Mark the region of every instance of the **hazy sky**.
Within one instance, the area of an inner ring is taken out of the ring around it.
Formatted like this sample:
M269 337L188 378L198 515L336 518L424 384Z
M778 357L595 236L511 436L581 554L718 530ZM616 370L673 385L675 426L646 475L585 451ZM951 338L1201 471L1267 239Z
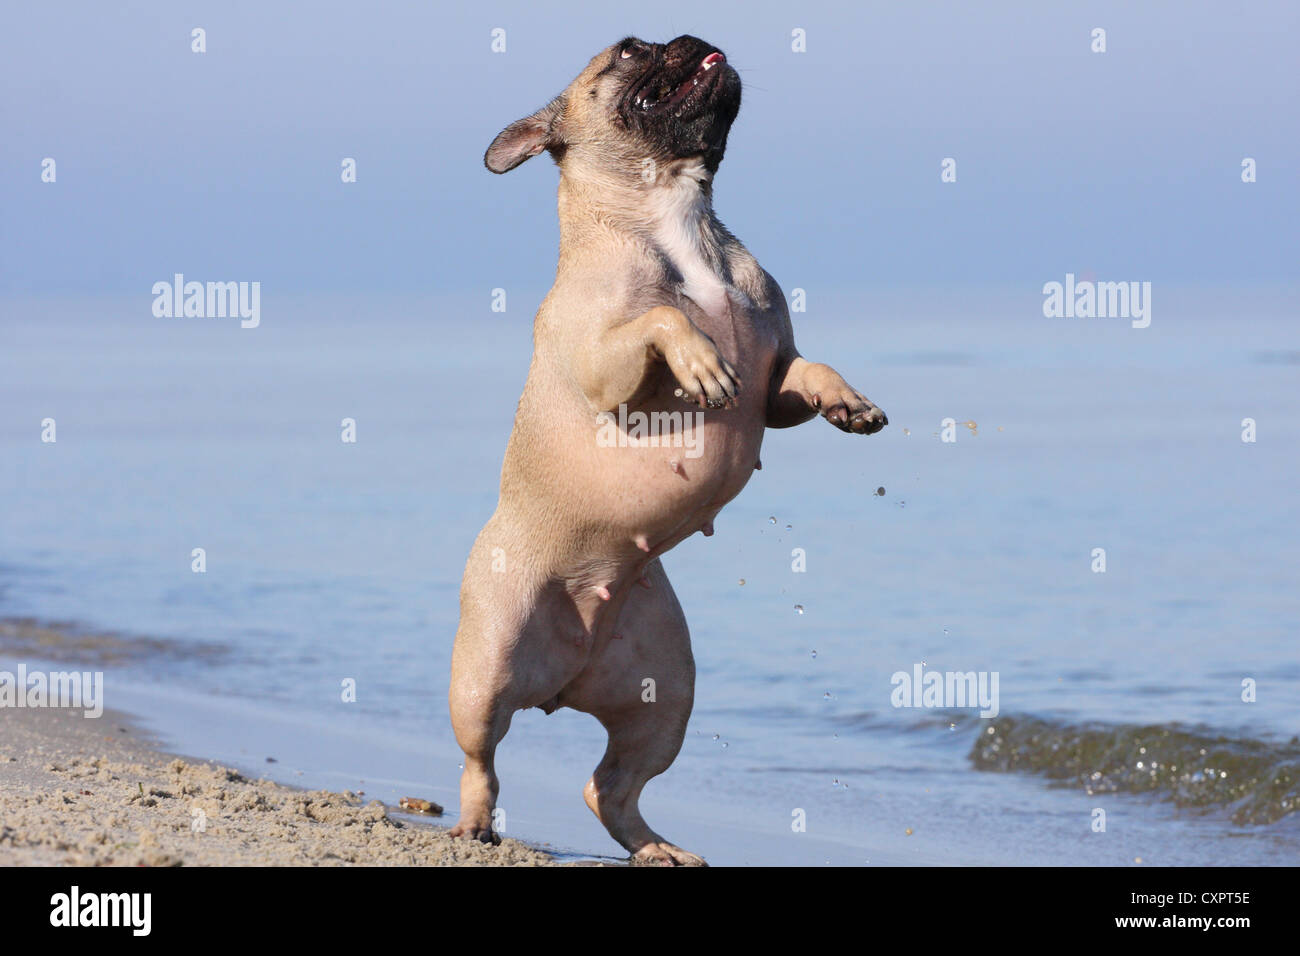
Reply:
M744 102L715 188L718 213L787 288L997 282L1041 284L1071 271L1124 280L1256 283L1295 278L1300 212L1296 3L835 3L571 2L560 4L325 2L8 3L0 19L0 295L141 291L179 271L196 280L259 280L268 291L460 291L549 284L555 263L555 168L544 156L501 178L483 169L481 155L496 131L557 93L598 49L630 33L660 42L689 31L721 47L744 79ZM340 182L342 158L357 159L358 183ZM1256 159L1258 183L1241 183L1242 158ZM944 157L957 160L957 183L939 181ZM193 27L206 29L207 53L190 52ZM1107 53L1090 51L1094 27L1106 28ZM57 183L40 182L45 157L57 161ZM506 29L506 53L491 52L491 30ZM793 29L806 30L807 53L791 52Z

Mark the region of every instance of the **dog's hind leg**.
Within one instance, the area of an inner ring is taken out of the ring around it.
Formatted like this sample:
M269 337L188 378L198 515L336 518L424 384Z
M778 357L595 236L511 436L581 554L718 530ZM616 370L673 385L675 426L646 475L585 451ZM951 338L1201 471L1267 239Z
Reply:
M512 709L502 706L501 698L477 685L478 673L464 669L458 672L454 669L449 698L453 731L465 755L460 787L460 817L450 836L466 837L486 843L500 844L500 839L493 829L493 815L499 791L499 782L495 769L495 750L508 730L513 713Z
M579 665L565 658L566 647L550 649L538 637L550 629L488 619L471 609L464 610L453 651L449 699L452 728L464 755L459 821L449 834L499 845L500 840L493 827L493 813L497 806L499 783L495 767L495 751L509 729L514 713L527 707L538 706L555 696Z
M662 709L637 716L628 714L601 720L610 735L606 753L584 789L584 799L616 841L632 853L633 863L655 865L706 865L703 859L676 846L651 829L642 816L638 805L641 792L648 780L668 769L681 747L687 715Z
M493 814L500 789L495 767L495 750L509 729L514 712L519 708L519 663L514 660L523 623L493 610L513 605L519 599L510 589L518 585L517 577L494 573L491 545L503 537L497 530L493 518L471 550L461 591L461 615L453 649L449 700L452 729L465 756L460 786L460 818L450 834L495 844L501 842L493 828Z
M495 767L495 753L517 711L537 705L552 711L559 691L583 669L591 646L574 606L562 587L537 586L522 567L510 573L498 573L493 550L509 551L511 536L494 518L481 534L468 560L461 595L461 616L453 649L449 699L452 728L465 756L461 785L460 819L450 835L499 844L492 822L500 787Z
M631 853L635 863L666 865L704 865L703 859L674 845L650 828L639 811L639 798L646 783L671 765L682 745L693 702L695 670L685 618L660 563L656 559L645 571L652 588L633 587L618 619L615 634L579 678L562 693L560 703L595 715L609 732L606 753L583 790L585 800L616 841Z

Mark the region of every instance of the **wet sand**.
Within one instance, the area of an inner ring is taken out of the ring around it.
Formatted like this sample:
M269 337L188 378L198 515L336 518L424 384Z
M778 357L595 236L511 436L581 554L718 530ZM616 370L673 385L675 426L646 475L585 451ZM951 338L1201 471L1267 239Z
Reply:
M247 866L409 865L414 866L557 866L550 855L511 838L495 848L449 837L445 828L392 816L388 807L359 793L298 790L209 763L162 753L123 714L109 710L91 720L74 709L0 709L0 865Z

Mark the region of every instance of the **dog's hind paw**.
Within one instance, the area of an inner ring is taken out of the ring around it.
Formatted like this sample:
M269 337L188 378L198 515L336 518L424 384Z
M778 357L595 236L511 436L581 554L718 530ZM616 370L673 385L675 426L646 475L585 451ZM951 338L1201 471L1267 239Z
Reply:
M666 842L651 842L638 849L631 859L632 865L659 866L705 866L709 865L702 858Z
M453 838L466 838L490 845L500 845L501 837L490 827L477 826L466 822L461 822L450 830L449 835Z

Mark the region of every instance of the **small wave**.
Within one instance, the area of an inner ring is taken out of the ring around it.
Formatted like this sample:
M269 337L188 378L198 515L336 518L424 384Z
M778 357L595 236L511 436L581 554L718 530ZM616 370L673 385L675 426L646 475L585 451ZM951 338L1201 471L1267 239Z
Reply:
M162 661L219 661L228 654L228 647L210 642L191 642L90 629L75 622L59 621L43 621L30 618L0 618L0 653L17 658L29 656L39 659L93 666L132 663L156 664Z
M1228 808L1237 824L1266 824L1279 820L1300 808L1300 738L1283 744L1180 728L1175 725L1067 725L1031 717L1017 716L996 719L978 735L969 756L977 770L1040 773L1050 779L1082 785L1089 794L1118 792L1151 793L1185 807L1209 810Z

